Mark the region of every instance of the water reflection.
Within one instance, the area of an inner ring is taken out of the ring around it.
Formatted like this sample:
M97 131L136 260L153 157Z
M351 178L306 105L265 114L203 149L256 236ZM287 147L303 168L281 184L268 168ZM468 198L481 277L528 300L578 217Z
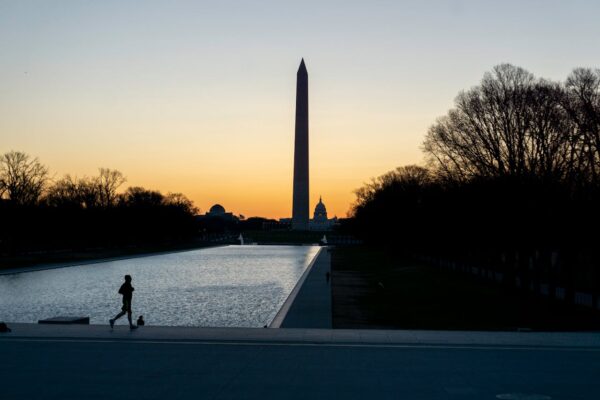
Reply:
M63 268L7 275L0 275L0 320L15 322L35 322L39 319L62 315L75 315L90 316L91 324L107 324L110 317L120 310L121 300L117 292L125 274L132 274L135 289L133 301L134 318L143 313L147 325L190 326L220 326L261 327L271 321L318 250L318 247L295 246L228 246Z

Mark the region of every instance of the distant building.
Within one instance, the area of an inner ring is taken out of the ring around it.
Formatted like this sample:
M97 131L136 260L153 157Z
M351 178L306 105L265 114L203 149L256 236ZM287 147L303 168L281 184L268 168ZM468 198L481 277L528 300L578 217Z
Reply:
M331 218L333 219L328 219L327 212L325 205L322 200L321 196L318 203L315 207L313 218L309 222L309 230L314 231L327 231L332 230L337 223L337 217Z
M210 209L203 217L208 218L218 218L229 221L237 221L240 219L234 215L230 212L226 212L225 208L222 205L218 204L214 204Z
M310 231L329 231L333 229L338 223L338 218L336 217L329 219L327 214L326 205L322 202L322 198L320 197L319 201L314 210L313 218L309 220L309 227L308 225ZM279 218L279 227L293 227L293 223L292 218Z

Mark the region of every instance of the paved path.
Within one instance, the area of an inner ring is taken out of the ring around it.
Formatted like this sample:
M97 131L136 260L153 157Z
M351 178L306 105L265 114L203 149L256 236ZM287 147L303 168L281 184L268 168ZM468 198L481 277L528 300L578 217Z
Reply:
M126 398L213 399L274 398L305 399L313 398L376 399L494 399L498 396L519 393L530 396L529 400L554 399L599 399L600 393L600 333L437 332L425 331L366 331L314 329L190 328L144 327L132 332L120 325L112 331L106 326L60 326L25 324L10 324L14 332L0 335L1 399L79 399Z
M531 347L600 349L600 332L563 333L559 332L479 332L445 331L393 330L306 329L225 328L206 328L145 326L131 332L126 325L117 325L112 331L108 325L48 325L17 323L10 323L12 333L0 334L0 340L23 339L68 339L114 341L184 341L207 342L253 342L327 344L382 345L460 346L465 347L474 346L493 347Z
M322 248L321 250L307 270L306 277L301 278L298 283L298 288L294 289L271 325L272 327L291 328L332 328L332 304L330 280L326 278L330 271L331 257L328 248Z

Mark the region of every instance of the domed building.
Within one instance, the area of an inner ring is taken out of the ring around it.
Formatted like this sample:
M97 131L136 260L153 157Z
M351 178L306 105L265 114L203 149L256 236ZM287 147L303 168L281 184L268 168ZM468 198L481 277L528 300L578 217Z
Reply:
M225 208L222 205L218 204L216 204L212 206L207 214L207 215L212 216L220 216L227 213L226 212Z
M214 204L210 209L203 217L219 218L227 220L237 220L239 219L230 212L226 212L225 208L222 205L218 204Z
M323 202L322 203L322 198L321 196L318 203L315 207L313 219L314 222L323 222L327 220L327 211L325 206Z
M319 201L315 208L313 218L309 222L309 230L318 231L327 231L332 229L337 222L337 217L331 218L333 219L328 219L326 207L322 200L321 195Z

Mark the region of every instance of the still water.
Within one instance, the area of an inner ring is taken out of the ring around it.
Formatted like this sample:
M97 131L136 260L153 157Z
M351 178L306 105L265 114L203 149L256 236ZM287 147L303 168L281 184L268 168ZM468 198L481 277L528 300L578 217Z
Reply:
M225 327L261 327L270 323L319 249L317 246L227 246L165 254L39 271L0 275L0 320L14 322L36 322L40 319L63 315L89 316L91 324L108 324L108 320L120 311L122 303L118 290L126 273L132 275L132 284L135 289L132 306L134 319L143 314L147 325ZM116 324L126 324L126 317L122 317Z

